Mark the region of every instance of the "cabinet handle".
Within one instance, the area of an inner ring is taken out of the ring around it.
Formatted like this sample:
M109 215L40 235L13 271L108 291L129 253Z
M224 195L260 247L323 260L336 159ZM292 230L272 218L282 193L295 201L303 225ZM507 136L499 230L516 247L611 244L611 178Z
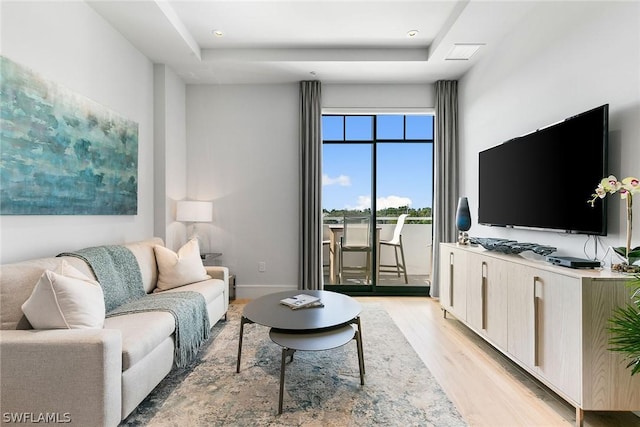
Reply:
M533 315L534 319L533 350L533 365L537 367L539 366L539 311L540 309L539 298L536 294L536 288L537 282L541 279L537 276L533 276Z
M450 252L450 274L449 279L450 277L449 286L450 306L453 307L454 301L454 294L453 292L454 288L453 284L454 278L454 256L453 252Z
M484 260L482 263L482 270L481 293L481 329L486 330L486 311L487 285L488 265Z

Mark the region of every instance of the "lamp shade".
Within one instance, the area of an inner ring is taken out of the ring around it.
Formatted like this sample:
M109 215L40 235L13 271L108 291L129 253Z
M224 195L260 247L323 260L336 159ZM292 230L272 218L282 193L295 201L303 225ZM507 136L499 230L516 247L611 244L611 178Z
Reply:
M468 231L471 226L471 219L468 201L467 197L460 197L458 203L456 215L456 226L459 231Z
M207 201L178 201L176 211L176 220L183 222L212 222L212 203Z

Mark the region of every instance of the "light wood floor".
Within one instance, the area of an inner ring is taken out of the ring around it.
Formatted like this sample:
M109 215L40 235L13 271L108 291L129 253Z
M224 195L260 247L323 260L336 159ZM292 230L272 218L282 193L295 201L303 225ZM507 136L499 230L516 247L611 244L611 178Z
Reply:
M527 426L572 426L575 422L575 409L523 371L451 316L444 320L438 300L421 297L357 297L361 302L377 302L383 305L398 326L470 426L504 427ZM585 426L622 426L627 427L640 426L640 418L630 412L589 412L585 413ZM363 337L366 341L367 327L363 324Z

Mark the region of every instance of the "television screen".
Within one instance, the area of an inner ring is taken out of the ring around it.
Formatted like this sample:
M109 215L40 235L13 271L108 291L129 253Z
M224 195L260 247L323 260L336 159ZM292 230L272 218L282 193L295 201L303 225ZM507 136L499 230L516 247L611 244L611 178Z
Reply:
M558 123L483 151L479 153L479 194L478 223L486 225L524 227L557 230L574 233L597 235L606 235L606 212L605 199L598 201L593 208L587 203L601 179L608 175L607 159L608 139L608 104L566 119Z

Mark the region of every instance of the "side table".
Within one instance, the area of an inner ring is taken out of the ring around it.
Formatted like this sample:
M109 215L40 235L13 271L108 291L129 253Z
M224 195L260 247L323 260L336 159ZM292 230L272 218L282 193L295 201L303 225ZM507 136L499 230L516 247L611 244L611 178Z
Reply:
M217 259L221 257L223 253L202 253L201 258L204 266L212 266L219 265ZM236 279L235 275L230 273L229 276L229 300L235 300L236 296Z
M203 264L203 265L208 266L219 265L217 264L216 263L216 259L222 256L222 253L201 253L201 257Z

